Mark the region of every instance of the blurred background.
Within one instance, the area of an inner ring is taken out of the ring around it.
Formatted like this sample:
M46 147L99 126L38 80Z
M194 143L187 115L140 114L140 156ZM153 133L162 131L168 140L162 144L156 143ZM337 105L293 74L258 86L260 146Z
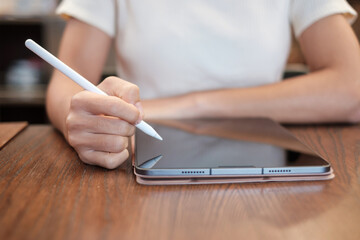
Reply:
M54 54L58 52L58 47L65 24L64 20L54 14L54 10L61 0L0 0L0 112L0 122L11 121L27 121L30 123L48 123L45 110L45 93L48 81L51 75L52 68L24 47L24 43L26 39L31 38ZM284 75L288 77L303 73L306 69L302 55L297 42L293 40L291 52L288 61L287 69ZM104 77L115 74L114 56L110 55L103 73ZM360 0L347 0L358 12L360 12ZM360 40L360 20L358 19L352 26Z

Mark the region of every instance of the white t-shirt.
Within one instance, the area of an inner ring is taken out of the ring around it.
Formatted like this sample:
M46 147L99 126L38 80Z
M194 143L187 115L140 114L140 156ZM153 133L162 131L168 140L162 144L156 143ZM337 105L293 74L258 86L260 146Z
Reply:
M339 13L344 14L350 22L355 21L356 13L345 0L160 0L148 0L144 1L124 0L63 0L57 10L58 14L69 15L96 27L100 29L115 39L117 53L116 57L118 76L139 86L142 99L154 98L178 95L189 92L224 88L247 87L274 83L281 80L284 69L289 53L292 28L297 38L311 24L324 17Z

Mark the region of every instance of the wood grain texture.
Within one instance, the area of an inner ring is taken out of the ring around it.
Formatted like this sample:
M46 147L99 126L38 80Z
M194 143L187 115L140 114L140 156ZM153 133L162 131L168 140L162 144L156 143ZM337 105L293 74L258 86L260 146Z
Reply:
M0 239L242 239L360 239L360 164L359 160L360 146L360 126L338 126L292 127L291 131L318 153L330 159L337 177L331 181L286 183L264 183L180 186L143 186L136 184L129 161L113 171L85 165L80 162L76 154L64 141L61 135L49 126L30 126L8 144L0 152Z
M0 123L0 149L8 142L17 134L25 128L28 124L27 122L8 122L4 123Z

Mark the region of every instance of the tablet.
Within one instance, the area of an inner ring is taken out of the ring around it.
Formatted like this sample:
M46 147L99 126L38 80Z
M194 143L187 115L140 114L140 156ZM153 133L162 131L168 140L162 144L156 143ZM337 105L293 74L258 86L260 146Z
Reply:
M133 146L133 153L132 158L134 169L138 182L144 184L166 184L207 183L262 181L284 181L329 179L333 177L331 166L327 161L316 154L298 140L279 124L269 119L205 119L200 120L166 120L148 121L163 138L163 141L156 140L140 131L136 131Z

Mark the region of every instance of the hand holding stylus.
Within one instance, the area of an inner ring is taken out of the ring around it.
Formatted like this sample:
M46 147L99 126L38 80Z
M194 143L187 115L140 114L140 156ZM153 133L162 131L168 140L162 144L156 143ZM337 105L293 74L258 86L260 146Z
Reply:
M121 164L128 156L127 146L128 142L127 137L133 135L135 129L134 125L147 134L161 140L161 138L151 126L141 120L141 107L138 87L135 85L116 77L109 77L97 86L94 85L33 41L28 39L25 44L27 47L54 67L63 73L86 90L75 94L71 100L69 112L66 121L66 137L68 141L75 149L83 161L90 164L99 165L108 168L114 168Z

